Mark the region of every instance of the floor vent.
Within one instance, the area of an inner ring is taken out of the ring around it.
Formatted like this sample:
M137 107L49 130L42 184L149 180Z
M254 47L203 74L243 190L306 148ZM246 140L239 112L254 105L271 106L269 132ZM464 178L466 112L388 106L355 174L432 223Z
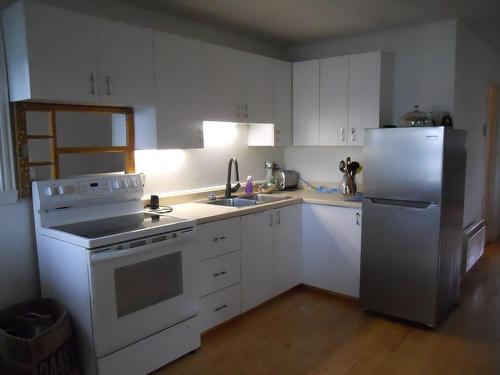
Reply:
M463 274L469 271L472 267L484 253L486 235L485 220L480 220L482 221L472 223L464 229L463 236L464 240L463 259L463 265L462 270Z

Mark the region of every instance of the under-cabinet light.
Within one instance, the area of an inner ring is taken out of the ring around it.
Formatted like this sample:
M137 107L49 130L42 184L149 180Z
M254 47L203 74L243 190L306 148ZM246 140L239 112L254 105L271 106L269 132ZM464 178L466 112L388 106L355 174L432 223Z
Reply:
M223 122L203 121L204 145L205 148L217 147L221 147L229 145L235 142L237 135L237 124L230 122Z

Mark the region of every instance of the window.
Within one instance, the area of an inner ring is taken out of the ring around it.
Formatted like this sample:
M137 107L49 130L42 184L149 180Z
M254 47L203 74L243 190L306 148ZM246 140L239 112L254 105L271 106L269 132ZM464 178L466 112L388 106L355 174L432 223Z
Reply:
M9 103L8 84L6 68L5 54L3 42L3 35L0 27L0 204L14 203L17 199L17 192L15 184L15 176L13 152L12 136L9 109Z

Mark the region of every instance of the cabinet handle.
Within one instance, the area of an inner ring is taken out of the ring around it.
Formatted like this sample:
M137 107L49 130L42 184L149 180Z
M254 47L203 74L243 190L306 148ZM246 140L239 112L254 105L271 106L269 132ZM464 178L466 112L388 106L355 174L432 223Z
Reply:
M340 138L341 142L344 142L344 129L342 126L340 129Z
M352 128L351 131L351 142L354 142L355 140L355 128Z
M219 311L228 307L226 304L224 304L218 307L213 310L215 312Z
M359 212L357 212L356 215L356 223L359 227L360 223L360 220L361 216Z
M224 240L227 238L224 236L220 236L222 237L216 237L212 240L215 242L222 241L220 240Z
M109 96L111 95L110 84L110 76L108 75L107 74L105 78L106 88L106 95Z
M94 79L94 75L92 72L90 75L90 80L89 78L90 84L90 93L91 95L95 95L95 88Z
M236 115L239 119L241 116L241 105L242 104L238 103L236 105Z
M270 214L270 226L273 226L274 225L273 214Z
M245 113L244 117L247 118L248 118L248 112L249 114L248 109L248 104L246 104L244 105Z
M279 225L281 224L280 211L278 210L276 214L277 218L277 224Z
M218 276L226 274L226 271L223 271L215 273L214 272L213 277L218 277Z

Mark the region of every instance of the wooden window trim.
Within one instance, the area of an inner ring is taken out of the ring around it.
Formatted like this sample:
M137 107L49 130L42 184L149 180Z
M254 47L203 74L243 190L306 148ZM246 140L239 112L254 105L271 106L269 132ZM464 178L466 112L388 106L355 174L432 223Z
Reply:
M125 153L125 173L135 173L135 168L134 151L135 147L134 130L134 113L132 108L124 107L94 106L27 102L16 102L12 104L12 111L14 119L15 141L17 176L20 195L25 198L31 197L31 182L29 170L30 166L50 166L52 179L58 179L60 176L59 163L59 154L67 154L116 153ZM86 112L120 114L126 115L126 126L127 140L125 146L94 147L59 147L57 144L57 133L56 112ZM39 135L32 135L27 133L27 125L26 112L29 111L49 112L49 134ZM51 140L51 160L36 162L29 162L28 143L28 139L37 140Z

